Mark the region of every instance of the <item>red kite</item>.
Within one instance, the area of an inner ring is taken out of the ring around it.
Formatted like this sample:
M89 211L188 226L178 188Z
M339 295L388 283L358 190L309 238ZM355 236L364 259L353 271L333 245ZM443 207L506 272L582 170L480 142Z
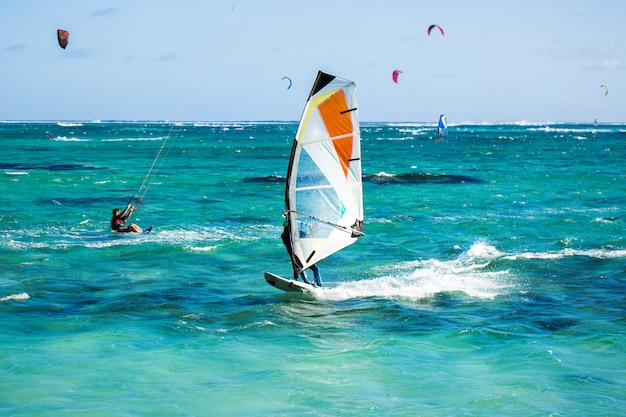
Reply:
M61 48L65 49L68 43L69 33L68 31L60 29L58 29L57 32L57 36L58 42Z

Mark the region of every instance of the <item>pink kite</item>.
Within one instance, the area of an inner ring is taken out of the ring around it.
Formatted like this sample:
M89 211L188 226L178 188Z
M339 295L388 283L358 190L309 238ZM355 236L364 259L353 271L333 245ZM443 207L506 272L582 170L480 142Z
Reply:
M444 33L444 29L439 26L435 24L431 25L430 25L428 29L428 36L432 35L431 34L431 32L434 28L438 28L442 35L443 37Z
M395 70L394 70L392 74L392 78L395 83L398 83L398 76L403 72L397 69Z

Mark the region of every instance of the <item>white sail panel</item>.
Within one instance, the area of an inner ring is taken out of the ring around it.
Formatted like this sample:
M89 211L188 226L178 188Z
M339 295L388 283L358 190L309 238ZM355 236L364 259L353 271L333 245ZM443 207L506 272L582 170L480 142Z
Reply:
M363 231L363 202L361 168L360 134L356 98L356 88L353 82L320 73L304 110L292 150L286 195L286 200L295 260L294 265L303 270L355 242Z

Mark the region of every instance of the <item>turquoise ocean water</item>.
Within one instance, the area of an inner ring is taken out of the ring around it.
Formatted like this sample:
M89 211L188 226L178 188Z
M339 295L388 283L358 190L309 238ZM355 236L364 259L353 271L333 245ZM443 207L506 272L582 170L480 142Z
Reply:
M622 416L626 407L626 169L626 125L451 125L447 141L435 142L436 123L362 123L366 235L354 245L319 264L327 289L318 296L284 295L262 279L265 270L288 276L291 268L280 239L284 181L295 123L157 123L90 122L72 123L0 122L0 380L0 414L16 416ZM112 207L123 207L141 184L166 137L161 167L132 221L155 229L148 235L113 235L108 227Z

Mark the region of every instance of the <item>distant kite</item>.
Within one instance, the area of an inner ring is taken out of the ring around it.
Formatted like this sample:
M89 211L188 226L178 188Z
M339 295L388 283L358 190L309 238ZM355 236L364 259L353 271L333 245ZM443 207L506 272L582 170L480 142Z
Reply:
M398 76L403 72L397 69L395 70L394 70L392 74L392 78L394 82L394 83L398 83Z
M444 35L444 29L439 26L435 24L431 25L430 25L428 29L428 36L430 36L432 31L434 28L438 28L441 34Z
M68 44L69 34L69 32L65 30L59 29L57 31L57 36L58 42L61 48L65 49Z
M289 81L289 85L288 85L287 89L290 89L292 86L292 81L289 77L285 76L286 77L282 77L281 80L287 80Z
M607 85L601 85L600 87L605 89L605 95L608 95L609 93L609 89Z

